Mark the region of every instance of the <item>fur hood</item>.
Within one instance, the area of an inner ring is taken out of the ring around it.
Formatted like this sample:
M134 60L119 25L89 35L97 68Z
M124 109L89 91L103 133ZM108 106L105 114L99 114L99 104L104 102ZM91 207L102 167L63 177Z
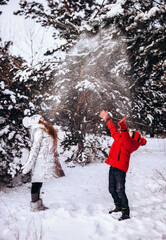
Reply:
M24 127L26 128L30 128L34 125L38 125L39 121L42 116L38 114L36 114L30 117L24 117L22 122Z

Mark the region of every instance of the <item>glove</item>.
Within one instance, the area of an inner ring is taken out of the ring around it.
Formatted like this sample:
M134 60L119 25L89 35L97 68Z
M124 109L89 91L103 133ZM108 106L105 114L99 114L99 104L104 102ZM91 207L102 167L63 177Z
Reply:
M127 128L126 124L125 123L126 117L125 117L119 122L118 123L120 127L120 130L126 130Z

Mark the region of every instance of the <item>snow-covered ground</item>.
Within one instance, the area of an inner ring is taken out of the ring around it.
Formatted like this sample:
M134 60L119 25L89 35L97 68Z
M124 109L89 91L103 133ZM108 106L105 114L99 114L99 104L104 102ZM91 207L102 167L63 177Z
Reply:
M62 163L66 156L61 155L61 161L65 170L66 176L49 183L45 183L42 188L42 196L44 203L50 208L42 212L33 213L29 211L30 195L30 183L25 184L14 188L2 188L0 194L0 211L1 215L0 222L0 240L82 240L166 240L166 181L162 180L162 175L166 180L166 139L148 139L148 143L145 147L141 147L137 152L133 153L130 164L129 170L127 174L126 189L131 210L131 219L119 222L118 219L122 213L115 213L109 216L108 211L114 207L112 199L108 191L108 176L109 166L104 163L96 163L83 167L77 166L71 169Z

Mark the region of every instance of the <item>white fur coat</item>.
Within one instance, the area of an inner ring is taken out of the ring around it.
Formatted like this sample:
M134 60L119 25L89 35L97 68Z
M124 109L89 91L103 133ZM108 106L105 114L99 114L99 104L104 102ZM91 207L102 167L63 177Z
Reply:
M57 148L57 144L55 141L55 147L54 145L52 137L47 134L44 129L44 126L40 124L35 124L32 126L30 126L32 144L28 159L26 163L23 167L23 173L25 174L32 170L32 182L44 182L49 181L56 177L58 177L57 175L54 160L59 161L58 158Z

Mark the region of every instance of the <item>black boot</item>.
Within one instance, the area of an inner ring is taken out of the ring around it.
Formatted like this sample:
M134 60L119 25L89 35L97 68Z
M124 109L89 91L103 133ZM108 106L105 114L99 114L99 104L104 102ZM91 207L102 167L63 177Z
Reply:
M122 208L122 215L119 219L119 221L125 220L126 219L130 219L130 212L129 208Z
M117 212L121 211L121 207L117 204L115 204L115 209L109 211L109 214L112 214L113 212Z

